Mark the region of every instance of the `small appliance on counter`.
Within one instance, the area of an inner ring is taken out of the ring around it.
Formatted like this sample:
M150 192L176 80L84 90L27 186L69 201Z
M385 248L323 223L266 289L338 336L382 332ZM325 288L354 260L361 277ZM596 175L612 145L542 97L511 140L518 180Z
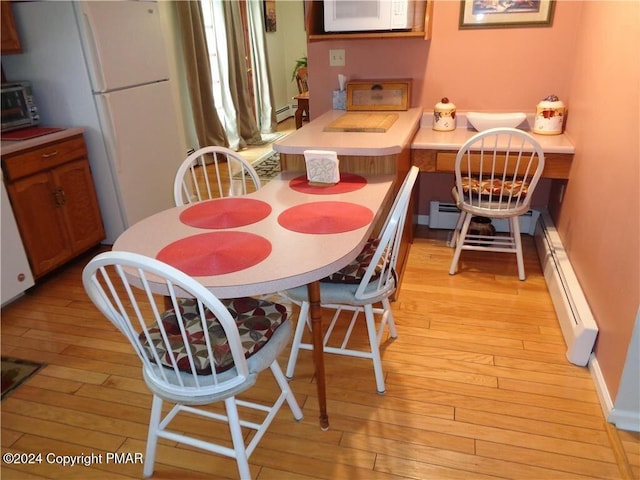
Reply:
M435 105L434 109L433 130L440 131L451 131L456 129L456 106L447 99L449 98L443 97L440 102Z
M1 86L1 133L26 127L39 125L40 121L40 117L32 95L31 86L29 82L22 81L18 82L4 83Z
M556 95L550 95L537 104L534 122L533 132L537 134L550 135L557 135L562 134L565 115L565 107L563 102L559 100Z
M33 138L63 130L63 128L55 127L46 127L40 126L40 115L33 96L30 82L22 81L17 82L3 83L1 86L1 128L0 139L3 141L19 141Z

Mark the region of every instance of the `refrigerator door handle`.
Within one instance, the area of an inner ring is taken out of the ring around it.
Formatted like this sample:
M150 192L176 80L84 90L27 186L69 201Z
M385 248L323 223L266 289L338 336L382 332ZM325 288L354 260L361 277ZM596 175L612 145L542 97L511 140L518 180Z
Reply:
M84 31L84 35L85 41L81 43L87 60L87 63L92 85L92 89L94 93L102 92L106 90L104 76L101 69L94 66L101 64L96 37L93 32L93 28L90 16L82 8L80 4L80 10L76 11L81 29Z
M95 95L96 102L101 106L99 113L103 131L105 133L104 137L105 145L110 157L115 160L114 163L116 171L119 175L123 172L122 157L118 151L118 145L120 145L116 128L113 121L114 119L112 115L108 114L110 110L109 105L109 93Z

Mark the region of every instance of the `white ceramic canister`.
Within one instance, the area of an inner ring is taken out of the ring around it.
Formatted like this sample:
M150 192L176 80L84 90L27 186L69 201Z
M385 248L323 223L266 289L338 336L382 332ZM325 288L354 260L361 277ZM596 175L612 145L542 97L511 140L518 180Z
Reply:
M433 130L442 131L451 131L456 129L456 106L452 103L449 102L448 98L444 97L440 102L435 105L434 109Z
M538 134L549 135L557 135L562 133L565 115L565 107L563 102L558 99L556 95L550 95L537 104L533 132Z

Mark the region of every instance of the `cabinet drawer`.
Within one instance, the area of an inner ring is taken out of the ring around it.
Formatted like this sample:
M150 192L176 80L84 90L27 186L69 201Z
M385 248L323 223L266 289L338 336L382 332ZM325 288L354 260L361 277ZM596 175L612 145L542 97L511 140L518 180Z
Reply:
M543 178L561 179L568 179L573 155L569 154L545 153L545 166L542 175ZM449 152L438 152L436 155L436 172L455 172L455 162L457 153ZM472 168L474 172L479 172L480 168L480 155L471 155ZM483 169L483 173L487 173L491 171L489 162L485 160ZM498 155L496 158L498 162L504 161L504 155ZM523 165L517 173L520 175L524 173L524 167ZM514 173L514 169L509 169L508 174Z
M44 146L2 157L3 170L7 180L12 181L36 173L40 171L50 169L67 162L88 156L82 134L58 142L50 143Z

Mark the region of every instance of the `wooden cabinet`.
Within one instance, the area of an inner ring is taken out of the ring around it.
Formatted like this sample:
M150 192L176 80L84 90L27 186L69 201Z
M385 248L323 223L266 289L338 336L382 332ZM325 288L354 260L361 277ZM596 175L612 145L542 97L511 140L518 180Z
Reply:
M309 41L360 39L391 38L422 38L426 40L431 39L431 34L434 0L416 0L415 2L420 24L411 31L365 32L325 33L324 26L324 11L323 0L305 0L306 12L305 25ZM421 16L424 11L424 23Z
M2 155L2 165L5 181L12 207L31 267L34 277L38 278L99 243L105 235L87 155L86 147L81 134L72 137L8 155Z
M0 19L1 47L0 49L2 54L20 53L22 52L22 48L17 29L14 20L11 2L4 0L0 2Z

